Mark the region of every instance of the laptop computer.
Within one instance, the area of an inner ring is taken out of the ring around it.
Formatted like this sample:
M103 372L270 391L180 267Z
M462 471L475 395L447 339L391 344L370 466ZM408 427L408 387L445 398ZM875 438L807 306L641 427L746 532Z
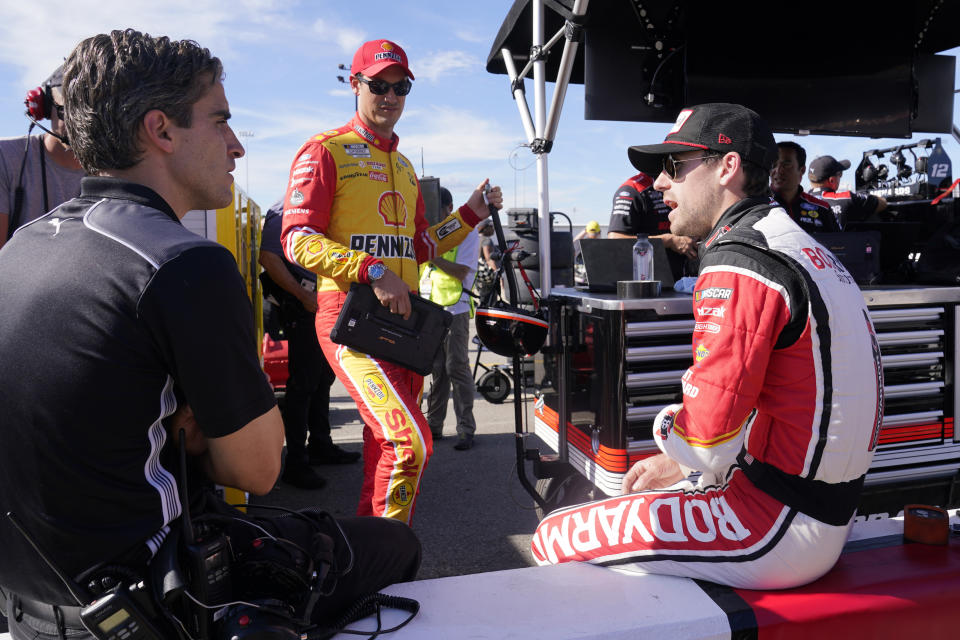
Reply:
M577 289L593 292L617 292L617 281L633 281L633 256L632 251L635 239L594 239L584 238L579 241L585 273L586 284L576 286ZM665 248L661 240L654 238L649 238L654 250L654 278L661 281L661 290L674 287L674 280Z

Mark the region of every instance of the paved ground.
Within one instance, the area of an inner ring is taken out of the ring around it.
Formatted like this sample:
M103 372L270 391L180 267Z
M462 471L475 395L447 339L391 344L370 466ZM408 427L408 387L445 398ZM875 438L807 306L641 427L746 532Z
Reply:
M516 468L513 396L502 405L489 403L477 394L474 411L478 426L474 449L463 452L452 449L456 441L454 411L450 403L443 439L435 443L433 456L422 479L413 525L423 544L424 556L419 578L424 579L530 566L534 564L529 548L531 535L537 523L532 500L518 482ZM314 467L328 482L327 487L314 491L300 490L280 482L271 493L260 499L265 503L294 508L317 505L336 515L351 515L355 512L362 475L361 463L352 465ZM360 451L362 427L354 404L338 381L332 389L331 414L334 441L348 449ZM487 364L506 360L484 351L481 361ZM532 413L532 403L527 402L526 409Z

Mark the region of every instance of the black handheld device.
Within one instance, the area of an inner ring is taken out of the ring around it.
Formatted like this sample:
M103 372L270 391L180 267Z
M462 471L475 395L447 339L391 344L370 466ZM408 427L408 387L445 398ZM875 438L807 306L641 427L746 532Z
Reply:
M80 619L89 632L99 640L164 640L165 636L155 627L136 600L128 593L129 589L124 583L117 584L112 590L91 602L92 595L85 588L69 578L31 536L12 512L7 512L7 517L25 539L63 583L81 608Z
M126 592L126 588L122 584L81 610L80 617L83 624L98 640L162 640L165 636L157 630L131 596Z
M330 335L332 341L378 358L401 365L424 376L431 372L434 358L445 339L453 316L442 307L417 295L410 294L412 310L409 318L405 319L382 306L369 284L352 283L349 291Z
M186 562L189 583L189 593L203 605L207 606L227 603L232 597L232 585L231 574L232 554L227 536L220 527L203 525L194 527L190 512L189 497L187 490L186 466L185 429L179 429L180 474L179 491L182 511L183 555ZM203 607L193 607L192 624L193 630L200 639L209 637L211 618L209 611Z

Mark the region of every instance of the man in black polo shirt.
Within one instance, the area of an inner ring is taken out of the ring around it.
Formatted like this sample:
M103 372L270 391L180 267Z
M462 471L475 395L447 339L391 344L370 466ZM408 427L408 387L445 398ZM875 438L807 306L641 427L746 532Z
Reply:
M230 127L220 61L192 41L173 42L128 30L99 35L79 43L65 64L66 127L77 158L92 177L83 180L80 196L46 217L25 226L0 251L0 417L0 513L13 512L57 567L74 580L98 564L121 565L139 577L182 513L177 484L177 438L181 425L186 431L186 449L211 480L258 494L271 490L279 472L284 430L272 393L258 363L252 310L232 256L224 247L188 232L179 221L189 209L218 209L232 202L232 170L244 151ZM0 582L13 638L88 638L71 594L5 517L0 522ZM353 544L353 571L341 576L334 595L322 600L314 618L333 616L358 596L415 574L420 544L402 523L370 518L341 521L342 529ZM258 524L286 538L284 525L261 519Z
M281 238L283 203L282 199L270 207L264 219L258 261L264 269L264 290L278 303L276 308L288 346L288 370L283 417L287 450L282 480L298 488L319 490L327 481L311 469L310 464L344 464L357 462L361 456L360 452L344 450L332 441L329 417L330 389L336 378L319 345L315 328L316 300L316 274L289 262L283 252Z
M775 199L798 225L808 233L841 231L832 211L824 201L805 192L800 184L806 167L806 153L803 147L792 141L777 142L778 158L770 172L770 186Z

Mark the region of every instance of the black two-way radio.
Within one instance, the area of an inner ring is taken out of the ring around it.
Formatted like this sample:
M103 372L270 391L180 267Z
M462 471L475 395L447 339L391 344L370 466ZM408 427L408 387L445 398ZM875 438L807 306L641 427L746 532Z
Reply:
M165 636L156 628L130 593L130 589L137 586L119 583L110 591L96 598L85 588L68 577L53 561L28 532L12 511L5 515L46 564L58 577L81 608L80 615L81 622L91 634L99 640L164 640Z
M212 618L206 607L228 604L232 595L232 583L231 574L232 554L228 539L221 527L211 526L194 527L190 512L189 497L187 489L185 430L181 428L179 432L180 466L179 492L182 512L183 552L187 566L190 594L202 606L194 608L192 627L197 637L208 639Z

